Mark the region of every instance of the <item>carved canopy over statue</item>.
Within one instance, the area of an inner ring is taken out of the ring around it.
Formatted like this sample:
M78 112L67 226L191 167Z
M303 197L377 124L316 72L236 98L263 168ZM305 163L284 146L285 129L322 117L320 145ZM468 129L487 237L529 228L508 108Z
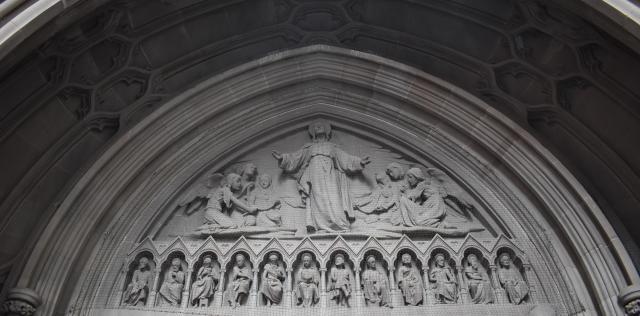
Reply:
M177 207L189 216L204 208L202 225L195 229L195 233L202 236L214 235L277 236L314 234L318 235L353 234L398 237L404 234L440 234L444 236L462 236L474 231L483 231L483 227L478 221L475 207L464 198L457 186L443 171L414 165L406 170L400 162L389 161L382 170L369 170L366 166L373 162L369 157L350 154L332 141L333 132L331 124L319 119L308 126L310 141L291 153L283 153L273 149L271 154L276 161L276 166L270 165L272 172L280 172L279 182L275 183L272 174L261 172L254 162L247 162L223 173L213 173L208 179L179 200ZM295 180L297 192L284 192L283 185L288 179ZM368 192L354 191L352 185L355 180L368 186ZM291 219L300 217L305 222L300 225L291 223ZM283 206L289 214L288 223L283 219ZM375 162L378 167L384 162Z

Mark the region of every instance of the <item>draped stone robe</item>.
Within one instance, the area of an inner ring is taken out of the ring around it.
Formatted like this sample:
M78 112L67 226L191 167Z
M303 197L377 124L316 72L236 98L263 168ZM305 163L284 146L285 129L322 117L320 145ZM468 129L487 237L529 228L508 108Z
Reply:
M475 267L469 265L465 267L464 272L467 278L467 282L472 303L477 304L485 304L492 303L494 299L490 280L488 275L485 269L481 266Z
M264 270L262 278L261 290L260 291L263 296L274 304L280 304L283 294L283 286L282 282L285 278L285 272L283 267L277 264L269 263L265 263Z
M442 267L434 266L430 272L430 277L433 282L435 282L435 286L434 290L437 299L444 303L455 303L457 300L457 294L456 279L450 267Z
M320 275L317 268L312 267L308 268L301 267L296 274L296 279L295 294L297 299L297 303L305 307L309 307L317 303L319 299L319 292L318 285L320 281Z
M362 273L363 293L367 305L374 305L385 306L390 303L389 283L386 274L378 269L372 269L368 268Z
M409 188L404 195L400 199L400 210L403 220L404 226L415 226L438 227L441 225L443 220L446 215L446 205L441 192L437 186L428 185L423 180L413 188Z
M199 268L196 279L192 286L191 291L191 299L193 305L197 305L200 299L208 299L210 300L214 293L219 279L220 270L212 265L213 266L204 266Z
M174 271L170 270L165 273L165 277L162 285L159 291L159 294L162 300L162 303L166 305L170 305L174 306L179 304L181 300L183 287L184 287L185 275L183 271Z
M522 303L527 296L529 292L529 288L518 270L512 267L508 268L501 267L498 271L498 277L501 285L505 290L508 298L511 303L517 305Z
M234 266L231 274L229 280L230 283L227 288L226 294L226 298L229 303L233 304L235 302L233 300L240 294L249 294L251 286L252 280L252 269L248 266L242 267Z
M142 270L138 269L134 271L131 282L128 285L124 295L123 301L124 305L129 305L133 306L145 304L148 296L149 288L151 285L153 276L152 272L148 269Z
M353 173L362 171L361 158L348 154L330 142L322 142L308 143L301 149L293 153L283 154L279 167L288 173L297 173L299 188L306 200L306 225L317 230L334 231L341 231L348 230L350 225L349 219L354 217L353 205L349 188L349 182L345 173Z
M408 266L403 264L398 268L397 273L397 281L400 288L406 304L415 306L419 304L423 299L423 293L424 289L420 272L414 265Z

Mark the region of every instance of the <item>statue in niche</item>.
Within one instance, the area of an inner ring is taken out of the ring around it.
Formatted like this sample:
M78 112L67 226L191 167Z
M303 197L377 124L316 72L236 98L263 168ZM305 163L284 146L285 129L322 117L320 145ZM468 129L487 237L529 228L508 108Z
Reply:
M272 252L269 256L269 261L264 266L262 276L262 283L260 291L261 294L264 299L267 306L278 305L281 303L283 295L283 283L285 279L285 270L282 262L276 252Z
M457 282L452 269L446 261L444 254L440 253L435 256L433 265L430 270L429 276L430 280L433 284L434 294L437 302L443 304L452 304L457 302Z
M296 273L295 284L295 292L297 304L305 308L313 306L319 301L319 290L320 274L315 263L313 261L312 255L308 253L304 253L302 256L302 265Z
M393 186L392 186L390 177L386 174L375 173L376 187L370 195L364 198L356 199L355 208L363 213L368 215L365 219L366 224L371 224L380 221L391 209L397 209L399 198L399 196Z
M238 174L232 173L224 177L218 174L212 175L212 181L215 182L217 177L219 183L218 187L214 189L209 193L205 213L205 224L198 229L200 231L214 232L223 229L230 229L237 228L237 225L228 214L233 210L236 209L246 213L255 213L257 209L248 205L235 196L242 190L241 178Z
M149 259L145 257L141 257L139 260L138 267L134 272L131 281L128 285L123 296L123 305L134 306L145 306L147 299L150 285L152 284L153 274L150 268Z
M353 273L345 262L344 254L337 254L334 259L334 264L330 270L329 279L329 284L330 298L335 300L337 306L343 306L350 307L349 301L351 296L353 277Z
M191 289L191 305L207 307L211 301L215 292L220 276L220 270L218 266L213 264L213 260L211 256L208 255L203 258L203 264L198 270L196 278Z
M365 269L363 272L361 277L363 286L365 302L367 306L377 306L390 307L390 290L388 278L383 266L378 261L374 255L369 255L366 260Z
M281 219L281 215L279 211L281 203L279 199L274 198L274 193L272 187L272 177L268 174L260 174L257 179L258 186L248 195L248 204L254 207L257 211L256 222L255 226L266 227L274 227L281 226L282 222Z
M498 277L500 284L505 290L508 299L510 303L517 305L521 304L525 300L529 293L529 287L524 280L520 272L513 263L511 256L507 253L502 253L499 257L499 262Z
M330 142L331 136L331 125L323 119L310 124L308 129L312 142L305 145L299 150L293 153L281 153L274 150L273 155L278 162L279 167L286 173L295 173L306 209L306 226L316 231L337 232L347 231L350 227L350 219L354 218L353 207L347 174L360 172L370 161L368 157L362 158L348 154L342 150L335 144Z
M225 296L231 307L235 308L243 304L248 296L250 291L252 280L252 274L251 267L247 264L245 256L242 254L237 254L235 257L235 263L229 276L229 284Z
M396 279L398 283L398 286L401 290L405 305L410 305L415 306L421 303L423 299L423 294L424 290L423 283L420 271L410 254L406 253L401 256L401 262L396 272Z
M486 304L493 303L493 295L490 278L485 268L484 268L475 254L469 254L467 257L466 264L464 271L467 281L468 288L472 303L477 304Z
M163 282L158 293L161 300L160 305L179 306L182 296L182 291L184 286L185 274L182 270L182 260L179 258L175 258L171 260L171 265L165 274Z

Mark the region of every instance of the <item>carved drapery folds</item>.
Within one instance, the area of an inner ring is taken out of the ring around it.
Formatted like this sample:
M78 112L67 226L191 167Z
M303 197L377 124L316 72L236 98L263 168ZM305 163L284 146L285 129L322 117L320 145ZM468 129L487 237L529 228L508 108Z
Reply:
M299 308L332 307L350 308L363 306L378 307L425 306L437 304L528 304L533 287L522 271L527 262L520 248L506 237L479 242L469 235L462 243L454 239L452 244L437 235L428 245L419 246L408 237L404 237L391 248L383 246L383 242L370 236L363 245L361 241L351 242L339 236L329 243L331 247L320 250L328 242L305 238L292 241L273 238L268 241L240 238L225 251L219 250L231 244L223 241L219 242L212 239L187 243L178 238L165 250L157 243L147 238L130 253L131 263L127 274L131 276L120 304L126 306L169 308L180 308L180 302L169 303L164 292L170 293L167 278L182 271L192 271L191 281L185 283L183 299L187 300L182 308L214 308L252 306L279 306ZM144 293L155 293L155 303L148 303ZM152 271L158 271L164 279L154 283ZM154 269L155 257L163 261L165 267ZM500 268L490 268L488 257L499 263ZM502 296L496 294L500 289L507 292ZM507 271L507 263L517 276ZM228 270L220 270L220 261ZM140 274L145 270L148 278ZM213 299L220 294L222 299ZM401 298L394 300L394 294Z
M205 176L189 190L177 199L173 213L183 217L201 217L202 226L193 227L193 233L201 237L212 236L226 237L243 235L256 237L287 236L333 236L346 233L356 236L400 237L404 234L463 236L471 232L482 232L486 230L476 205L447 174L436 168L413 163L410 158L394 159L392 154L371 158L368 153L375 154L380 145L362 141L343 131L336 132L330 121L320 119L309 123L307 130L309 139L291 153L283 153L272 148L290 147L290 142L276 142L271 148L274 161L266 161L263 156L252 156L255 161L236 163ZM330 141L335 134L344 139L341 145ZM170 233L174 224L169 223L163 234ZM356 155L347 152L357 150L364 153Z

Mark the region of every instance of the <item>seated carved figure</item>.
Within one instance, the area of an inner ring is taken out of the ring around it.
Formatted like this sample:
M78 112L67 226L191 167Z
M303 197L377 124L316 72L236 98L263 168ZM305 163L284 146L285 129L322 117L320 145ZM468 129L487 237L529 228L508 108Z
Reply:
M210 303L215 292L220 276L220 271L217 266L213 265L213 261L211 256L205 256L202 265L198 270L196 277L191 289L191 305L207 307Z
M260 291L261 294L264 299L267 306L278 305L281 303L283 294L283 282L285 279L285 271L282 263L279 258L278 254L274 252L269 255L269 261L264 266L262 277L262 283Z
M252 281L252 274L251 267L246 262L246 257L242 254L237 254L235 258L235 264L229 276L229 284L225 293L226 299L233 308L235 308L244 303L245 300L249 294Z
M185 275L184 271L181 271L182 260L178 258L174 258L171 263L169 270L165 273L165 277L158 293L161 301L160 302L161 305L167 305L174 306L179 305L181 300L183 287L184 287Z
M280 207L280 200L274 197L275 193L271 187L272 183L271 175L267 174L260 174L257 179L258 185L249 195L247 199L249 204L255 208L257 212L254 225L262 227L272 227L281 226L281 216L279 211ZM246 215L250 217L254 215Z
M423 299L423 290L424 292L423 281L420 272L410 254L406 253L401 256L401 263L396 272L396 279L398 283L398 286L401 290L404 299L405 305L410 305L414 306L420 304Z
M237 224L232 220L229 214L233 209L237 209L245 213L255 213L256 208L248 206L248 205L234 195L242 190L242 185L241 178L238 174L232 173L227 175L225 180L221 182L221 186L211 191L208 196L208 202L205 211L205 224L211 229L224 229L237 228Z
M435 257L434 264L429 273L430 279L433 284L434 294L437 302L447 304L456 303L457 299L457 284L455 276L450 266L446 263L444 254L437 254Z
M366 215L365 222L368 223L373 223L378 221L382 218L389 218L389 212L392 212L397 209L398 199L399 195L398 195L387 174L375 174L376 183L376 187L370 195L355 200L355 208Z
M390 291L388 278L383 268L377 261L376 257L370 254L367 258L365 269L361 276L365 301L367 306L383 306L388 307L390 303Z
M153 274L150 270L149 259L143 256L139 261L138 269L134 271L131 281L127 286L123 296L123 305L136 306L144 306L146 303L150 287L152 283Z
M407 226L417 226L438 227L447 228L443 221L446 214L446 206L440 188L425 181L425 177L421 169L417 168L412 168L407 171L406 176L408 187L400 199L399 209L403 219L402 225Z
M529 293L529 287L524 280L520 272L513 264L511 257L507 252L500 255L499 260L500 267L498 271L498 278L501 285L505 290L508 300L513 304L519 305L525 300Z
M353 279L351 270L346 266L344 256L338 253L335 257L335 261L333 267L331 268L329 280L330 281L329 288L331 292L331 298L335 300L338 306L345 306L349 307L349 300L351 296Z
M477 304L486 304L493 303L493 294L490 279L485 269L479 261L475 254L469 254L467 258L467 263L464 270L465 275L467 279L467 282L472 303Z
M319 300L319 289L320 275L310 253L306 253L302 255L302 265L299 269L296 274L295 287L294 291L296 298L297 305L301 305L303 307L310 307L316 304Z

